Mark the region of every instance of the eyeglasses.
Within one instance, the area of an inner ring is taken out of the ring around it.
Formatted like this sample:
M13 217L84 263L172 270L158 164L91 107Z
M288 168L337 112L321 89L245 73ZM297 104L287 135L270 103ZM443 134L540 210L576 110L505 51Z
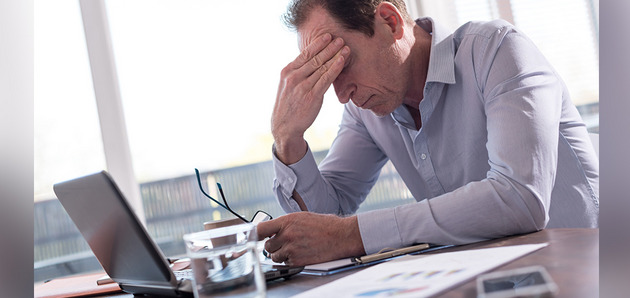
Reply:
M227 210L234 215L245 222L256 224L268 220L272 219L273 217L265 211L259 210L255 213L251 220L246 219L230 208L226 200L220 183L216 183L220 194L223 200L224 204L221 204L220 202L213 198L204 191L201 181L199 170L195 168L196 175L199 187L202 193L211 200L215 203Z

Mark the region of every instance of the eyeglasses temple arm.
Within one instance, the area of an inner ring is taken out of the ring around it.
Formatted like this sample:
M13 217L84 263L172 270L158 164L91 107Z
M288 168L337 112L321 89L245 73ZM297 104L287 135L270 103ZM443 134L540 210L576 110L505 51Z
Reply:
M220 183L217 183L218 188L221 196L225 204L225 205L230 212L242 220L249 223L252 222L244 218L232 210L229 206L226 200Z
M245 222L250 222L235 212L230 208L225 205L222 204L213 198L208 194L203 189L200 177L200 173L199 173L198 169L195 168L196 175L198 184L201 191L204 195L220 206L227 210L234 215ZM226 202L221 189L220 187L221 194L223 198L224 202Z
M229 208L229 206L225 198L222 188L221 184L217 182L218 183L216 183L220 194L222 198L225 205Z

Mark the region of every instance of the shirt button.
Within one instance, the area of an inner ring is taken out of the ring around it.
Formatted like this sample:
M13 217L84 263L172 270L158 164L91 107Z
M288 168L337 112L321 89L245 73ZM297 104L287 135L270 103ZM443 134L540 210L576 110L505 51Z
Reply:
M294 180L292 178L288 178L288 182L291 183L293 183Z
M424 160L427 158L427 155L423 153L422 153L420 157L423 161Z

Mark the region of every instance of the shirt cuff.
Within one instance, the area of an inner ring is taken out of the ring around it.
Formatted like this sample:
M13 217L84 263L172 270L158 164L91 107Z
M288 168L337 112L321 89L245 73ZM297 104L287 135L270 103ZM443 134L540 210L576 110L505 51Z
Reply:
M314 211L318 210L317 206L312 205L317 202L311 199L319 197L317 190L317 184L320 174L317 164L309 147L305 156L300 161L288 166L292 170L296 178L299 183L294 184L294 188L301 196L308 211Z
M274 184L274 188L280 187L282 190L282 194L286 197L292 197L292 190L294 189L296 182L296 176L291 168L290 168L278 159L276 154L275 143L272 148L272 158L274 167L275 175Z
M372 254L377 252L384 248L398 248L403 246L396 218L395 208L386 208L388 209L375 210L359 214L357 216L361 237L366 254Z
M286 199L284 203L290 205L291 209L298 208L294 211L301 211L296 201L292 197L294 189L301 195L308 210L312 210L305 197L308 197L308 193L316 182L319 174L318 168L311 150L307 143L307 153L297 162L287 166L276 157L275 143L272 148L273 154L273 161L276 179L274 181L274 188L277 194L281 194Z

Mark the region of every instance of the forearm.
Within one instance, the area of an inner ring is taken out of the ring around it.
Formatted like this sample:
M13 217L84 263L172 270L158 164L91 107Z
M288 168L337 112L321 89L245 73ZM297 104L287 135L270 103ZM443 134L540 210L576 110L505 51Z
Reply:
M286 165L276 156L274 147L273 161L275 173L274 190L281 206L288 213L302 211L310 211L320 213L339 214L340 207L334 191L329 184L320 173L312 153L307 146L307 152L304 157L294 164Z
M387 160L379 149L364 136L359 137L351 134L356 132L343 126L324 160L318 166L310 149L298 162L288 165L284 164L276 155L274 147L273 161L275 173L274 190L281 206L287 212L306 210L313 212L343 215L354 214L378 178L380 170ZM362 146L362 155L348 149L353 146ZM298 201L303 202L303 207L299 206Z
M295 200L298 205L299 206L301 211L308 211L308 209L304 201L301 197L298 192L294 190L293 193L293 200Z
M487 179L481 181L470 183L452 192L430 199L393 208L372 211L358 215L358 220L364 245L367 253L373 253L385 247L403 247L418 243L451 244L463 244L539 230L544 227L546 211L531 192L504 179L500 181Z

